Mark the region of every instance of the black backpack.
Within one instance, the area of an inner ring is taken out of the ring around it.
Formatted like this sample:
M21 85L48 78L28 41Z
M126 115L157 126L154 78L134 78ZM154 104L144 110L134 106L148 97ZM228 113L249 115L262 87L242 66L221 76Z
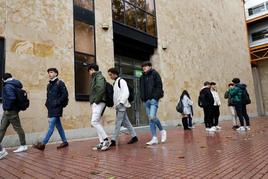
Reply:
M105 93L106 93L106 97L105 102L107 107L113 107L114 104L113 99L113 92L114 94L113 89L113 87L110 83L106 82Z
M134 100L134 90L126 81L128 88L129 91L129 95L128 99L129 103L133 102ZM120 85L120 83L121 77L118 82L118 87L121 88Z
M176 107L177 112L182 113L183 113L183 105L182 100L179 100L179 101Z
M65 88L65 89L67 93L67 95L61 105L64 109L68 104L69 100L68 95L68 91L63 81L62 80L58 80L57 83L58 86L61 87Z
M247 104L251 104L251 100L249 95L246 89L240 91L242 91L241 98L241 100L242 104L249 105Z
M25 90L15 87L14 88L16 95L17 105L19 109L19 110L24 111L29 107L30 103L29 99L28 98L27 92Z

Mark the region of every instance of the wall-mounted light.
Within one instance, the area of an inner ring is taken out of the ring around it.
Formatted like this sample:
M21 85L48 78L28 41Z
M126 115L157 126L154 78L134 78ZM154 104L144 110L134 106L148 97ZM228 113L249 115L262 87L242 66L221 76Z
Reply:
M109 25L104 23L103 25L102 23L102 29L106 31L109 29Z
M165 50L167 49L167 44L165 43L162 44L162 49Z

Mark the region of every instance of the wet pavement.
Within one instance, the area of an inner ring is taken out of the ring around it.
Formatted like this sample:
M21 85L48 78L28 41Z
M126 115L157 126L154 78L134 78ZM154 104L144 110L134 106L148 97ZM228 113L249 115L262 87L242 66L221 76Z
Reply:
M168 130L168 139L166 143L152 146L146 146L145 144L150 138L150 134L148 130L138 131L139 137L139 142L131 145L125 143L131 138L129 135L124 133L120 135L119 145L105 152L97 151L90 149L97 143L97 139L71 142L68 148L57 150L55 144L47 146L44 152L31 148L25 153L13 154L12 150L8 150L9 154L6 158L0 161L0 178L85 178L104 178L108 179L127 178L159 178L244 178L268 178L268 118L259 118L251 121L252 126L250 131L237 132L231 129L232 125L231 121L221 122L222 130L215 133L204 132L204 125L196 125L192 131L185 131L180 127L170 127Z

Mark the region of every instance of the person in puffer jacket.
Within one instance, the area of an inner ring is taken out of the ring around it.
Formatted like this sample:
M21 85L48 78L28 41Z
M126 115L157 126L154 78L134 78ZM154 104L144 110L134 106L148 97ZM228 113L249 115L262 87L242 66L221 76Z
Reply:
M21 146L16 150L14 151L15 153L20 152L26 151L28 148L26 144L25 134L23 128L22 128L19 116L19 110L16 92L16 88L22 89L23 86L19 80L13 79L11 74L6 72L3 76L3 106L2 106L4 111L3 116L1 121L0 132L0 159L4 158L8 153L7 152L2 146L1 144L4 137L7 129L10 124L12 125L17 134L18 134Z

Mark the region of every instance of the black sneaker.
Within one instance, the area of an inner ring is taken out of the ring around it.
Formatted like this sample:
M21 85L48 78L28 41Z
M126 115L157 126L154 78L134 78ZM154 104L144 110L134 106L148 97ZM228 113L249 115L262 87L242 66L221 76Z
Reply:
M231 128L234 130L235 130L239 128L239 127L240 126L236 125Z
M111 141L111 145L109 146L116 146L116 141L112 140Z
M136 135L135 137L131 138L131 140L126 144L132 144L138 141L138 139Z

